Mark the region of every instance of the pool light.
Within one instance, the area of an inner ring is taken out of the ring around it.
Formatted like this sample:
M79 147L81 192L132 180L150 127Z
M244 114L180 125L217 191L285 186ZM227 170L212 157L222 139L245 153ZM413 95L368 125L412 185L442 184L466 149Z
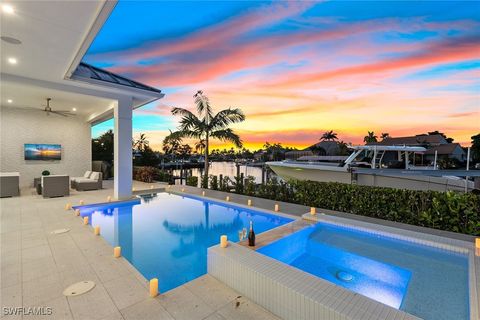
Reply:
M14 65L17 64L17 59L13 57L9 57L7 60L10 64Z

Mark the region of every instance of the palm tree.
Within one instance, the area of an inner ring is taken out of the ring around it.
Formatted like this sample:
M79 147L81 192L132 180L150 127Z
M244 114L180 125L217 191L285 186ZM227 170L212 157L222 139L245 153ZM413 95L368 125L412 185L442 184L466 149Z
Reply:
M200 140L196 142L194 146L195 152L200 154L203 153L203 152L205 148L205 141L204 139L200 139Z
M378 138L374 133L373 131L368 131L368 135L364 137L364 140L363 141L368 144L369 143L373 143L378 141L377 138Z
M176 135L171 131L170 130L170 134L164 138L163 143L162 149L165 153L166 154L174 154L172 155L178 154L179 150L181 146L182 139L177 135Z
M141 151L145 150L149 145L149 141L146 139L146 135L143 133L141 133L138 139L134 141L133 146L136 150Z
M325 132L320 139L322 141L333 141L338 140L337 133L336 133L332 130Z
M230 108L222 110L215 114L207 96L200 90L194 95L197 112L197 115L186 109L182 108L172 108L172 115L181 115L180 123L178 131L172 133L175 137L182 138L192 138L205 140L205 146L204 151L205 159L204 176L208 177L209 162L208 160L210 139L217 139L224 142L231 142L237 147L242 148L242 142L239 136L230 128L228 128L230 124L241 122L245 120L245 116L241 110L237 108L234 109Z
M390 138L390 137L389 133L381 133L380 139L381 137L382 141L386 139Z

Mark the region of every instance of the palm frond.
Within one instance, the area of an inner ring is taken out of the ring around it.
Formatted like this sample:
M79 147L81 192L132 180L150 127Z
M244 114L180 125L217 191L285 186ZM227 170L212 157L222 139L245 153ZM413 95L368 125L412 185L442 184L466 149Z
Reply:
M204 115L204 119L208 121L205 122L210 122L210 120L213 116L213 111L208 98L206 95L204 95L203 91L199 90L194 96L195 98L195 102L199 115Z
M209 124L210 129L222 129L233 123L237 123L241 122L245 120L245 116L243 112L239 109L237 108L233 109L229 108L221 111L216 114L213 118Z
M229 142L234 143L236 147L241 148L243 145L243 143L239 136L235 133L234 133L232 129L228 128L227 129L223 129L210 132L210 137L213 138L217 139L224 142Z

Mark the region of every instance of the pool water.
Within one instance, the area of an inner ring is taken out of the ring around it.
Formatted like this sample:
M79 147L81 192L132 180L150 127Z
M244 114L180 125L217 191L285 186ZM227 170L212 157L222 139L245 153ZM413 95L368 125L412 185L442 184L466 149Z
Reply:
M89 216L89 223L93 226L100 226L101 234L112 246L121 246L123 255L147 279L158 278L160 291L165 292L207 273L207 247L219 244L220 236L224 234L228 236L229 241L239 241L238 231L249 227L249 221L253 221L254 230L257 234L293 221L282 216L270 214L190 197L186 197L165 193L159 193L153 197L118 203L103 205L93 205L77 207L80 211L81 216Z
M468 270L468 259L466 255L460 254L358 231L322 222L276 241L258 250L261 253L350 290L390 306L428 320L455 319L469 319Z

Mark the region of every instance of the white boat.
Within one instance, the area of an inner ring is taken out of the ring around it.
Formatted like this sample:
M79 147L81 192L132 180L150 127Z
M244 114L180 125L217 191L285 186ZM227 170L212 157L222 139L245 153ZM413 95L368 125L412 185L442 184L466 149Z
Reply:
M421 156L427 150L422 147L374 145L348 147L354 150L352 154L344 161L340 163L324 162L310 162L292 161L270 162L266 163L277 175L286 180L306 180L324 182L334 182L372 186L386 187L415 190L426 190L443 191L454 190L459 191L472 190L474 186L472 181L453 176L442 175L442 170L437 170L435 162L433 166L418 166L414 164L416 158Z

